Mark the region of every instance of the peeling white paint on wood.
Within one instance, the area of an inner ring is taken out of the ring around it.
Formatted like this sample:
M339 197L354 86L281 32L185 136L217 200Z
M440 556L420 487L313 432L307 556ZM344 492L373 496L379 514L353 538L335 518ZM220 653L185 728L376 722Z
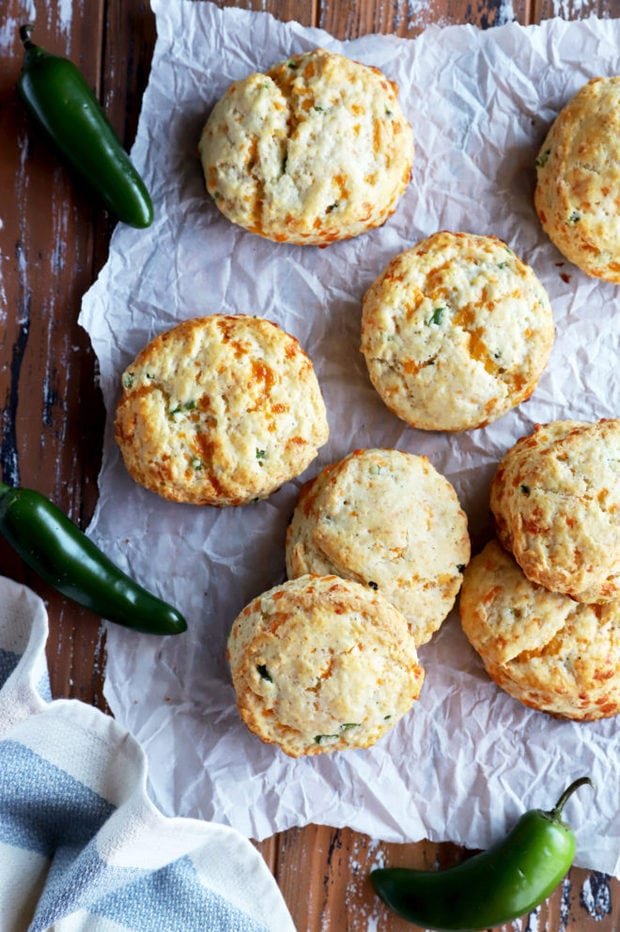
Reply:
M59 0L57 8L57 12L60 30L68 36L71 28L73 16L73 4L72 0Z
M0 22L0 54L8 54L19 41L18 31L21 25L31 22L35 19L36 15L34 4L33 2L21 4L17 15L10 15L2 18Z
M593 4L588 0L553 0L553 15L561 18L568 19L582 18L590 9L594 14Z
M581 905L588 913L591 917L597 921L601 921L612 912L612 902L611 891L608 880L603 874L593 873L586 877L581 889L580 900Z

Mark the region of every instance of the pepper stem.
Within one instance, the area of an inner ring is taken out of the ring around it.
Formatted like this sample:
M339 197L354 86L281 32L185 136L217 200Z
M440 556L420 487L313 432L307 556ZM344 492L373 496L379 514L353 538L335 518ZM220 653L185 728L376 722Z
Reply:
M25 49L33 48L34 44L30 39L30 34L35 28L33 24L25 24L19 27L19 37L23 44Z
M553 808L549 813L549 817L554 821L560 821L563 808L567 801L580 786L587 784L589 784L592 788L594 784L589 777L584 776L575 780L562 794Z

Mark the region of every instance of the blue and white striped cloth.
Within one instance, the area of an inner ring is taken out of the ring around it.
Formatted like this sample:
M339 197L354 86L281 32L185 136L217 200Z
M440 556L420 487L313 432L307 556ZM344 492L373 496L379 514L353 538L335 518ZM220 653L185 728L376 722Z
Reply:
M38 932L52 928L58 932L118 932L124 928L144 932L246 932L295 932L292 920L273 878L259 853L245 837L229 827L192 819L164 817L149 800L146 790L147 770L144 754L133 737L100 711L76 700L51 700L45 651L49 623L43 602L30 589L0 577L0 931L5 932Z

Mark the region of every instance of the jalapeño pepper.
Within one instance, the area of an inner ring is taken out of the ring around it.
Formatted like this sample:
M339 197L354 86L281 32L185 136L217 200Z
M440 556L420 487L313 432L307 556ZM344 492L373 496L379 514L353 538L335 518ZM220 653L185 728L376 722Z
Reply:
M460 864L442 871L425 871L402 868L382 868L371 871L370 878L375 891L392 910L405 919L424 928L445 932L476 932L494 927L527 914L549 896L569 870L575 854L576 842L570 827L562 821L562 810L567 800L578 787L591 782L589 778L583 777L574 781L564 792L552 810L546 811L535 809L524 813L510 833L487 850L471 857Z
M80 70L68 59L50 54L30 41L31 25L20 26L20 37L25 49L24 65L18 83L19 90L29 112L45 130L67 162L79 173L99 196L103 203L117 219L138 228L148 227L153 219L152 201L143 180L135 168Z
M187 629L186 621L178 611L140 586L113 564L79 528L45 496L31 489L16 488L0 483L0 532L33 570L61 593L106 619L141 632L164 635L181 633Z

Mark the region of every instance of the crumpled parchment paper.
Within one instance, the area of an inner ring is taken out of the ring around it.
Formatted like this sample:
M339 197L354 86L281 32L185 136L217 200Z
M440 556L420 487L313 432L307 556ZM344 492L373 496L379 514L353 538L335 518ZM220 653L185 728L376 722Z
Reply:
M238 716L225 656L226 638L235 615L251 598L284 579L284 533L302 480L356 447L391 446L427 456L453 483L468 514L475 546L488 530L488 486L499 457L536 423L564 417L587 420L620 415L620 290L585 276L563 260L539 228L532 204L535 154L558 109L592 76L620 73L620 21L549 22L526 28L511 24L484 32L468 26L430 28L414 41L376 35L341 43L322 31L279 22L268 15L179 0L153 0L158 36L133 154L154 196L156 220L148 231L116 227L105 267L85 297L80 319L97 353L108 414L98 506L88 533L116 562L185 612L190 630L180 637L152 638L109 625L105 696L116 718L138 738L148 755L153 797L164 812L224 822L257 839L311 822L350 827L387 841L450 840L471 847L484 847L511 825L526 807L550 808L571 779L589 773L597 789L583 788L568 804L566 814L578 832L577 864L620 876L620 723L614 719L587 724L558 721L522 706L492 684L461 632L456 611L420 654L427 674L424 690L414 709L372 749L294 760L250 734ZM380 68L399 84L401 103L415 130L416 156L412 180L395 214L383 228L325 249L272 244L232 226L206 197L197 151L198 136L211 106L232 81L318 44ZM198 508L165 502L134 484L126 474L111 433L122 370L151 337L187 317L219 311L257 314L275 321L297 337L314 362L327 405L332 437L307 472L262 503L231 509ZM392 256L440 228L498 235L535 269L551 296L558 333L551 360L531 400L485 429L458 435L413 431L389 412L371 387L359 349L360 304L363 293Z

